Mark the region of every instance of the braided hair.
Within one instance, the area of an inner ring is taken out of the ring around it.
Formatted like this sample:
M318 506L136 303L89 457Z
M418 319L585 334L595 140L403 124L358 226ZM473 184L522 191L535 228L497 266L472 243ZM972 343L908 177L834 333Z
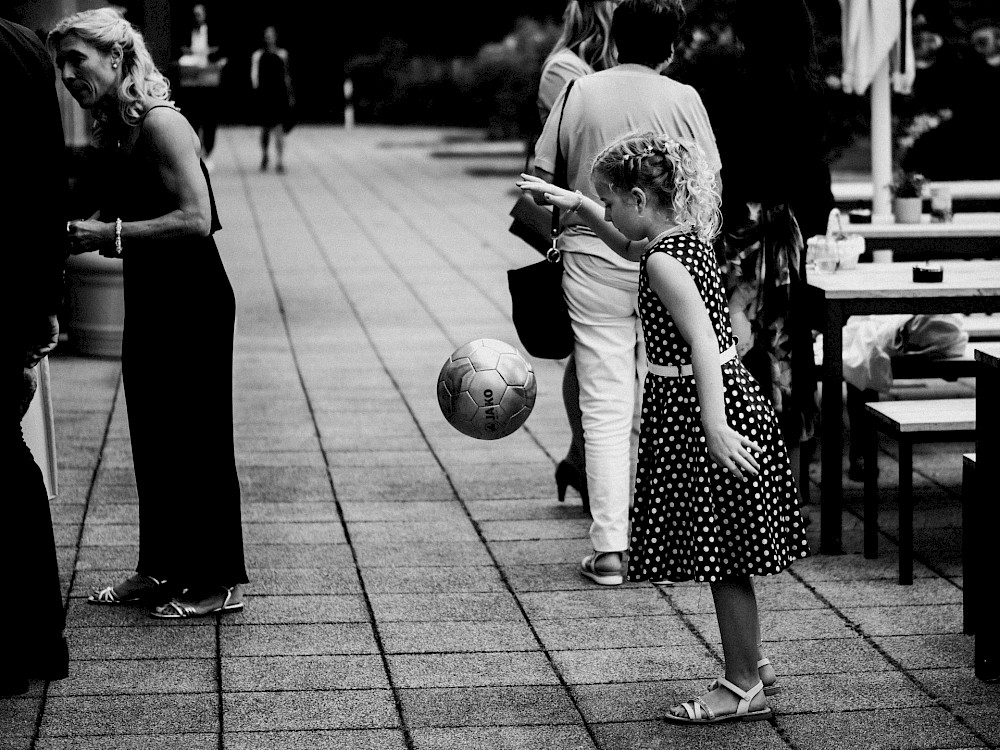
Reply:
M692 141L646 132L626 135L605 147L594 159L591 169L592 177L604 179L613 190L620 193L628 192L635 187L656 195L663 204L672 207L675 221L679 224L690 223L701 240L709 245L721 227L720 196L716 188L715 175L708 165L703 150Z

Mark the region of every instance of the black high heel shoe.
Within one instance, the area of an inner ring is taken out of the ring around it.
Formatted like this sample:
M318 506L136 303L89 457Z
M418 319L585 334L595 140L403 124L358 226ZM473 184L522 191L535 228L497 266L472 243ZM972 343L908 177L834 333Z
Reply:
M581 473L574 465L563 459L557 466L555 476L558 494L557 498L559 502L565 502L566 486L571 486L580 494L584 510L589 511L589 498L586 475Z

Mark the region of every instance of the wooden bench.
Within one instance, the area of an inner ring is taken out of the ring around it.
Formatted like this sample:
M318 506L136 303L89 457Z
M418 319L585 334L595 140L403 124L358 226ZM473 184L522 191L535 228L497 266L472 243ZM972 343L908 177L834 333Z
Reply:
M865 432L864 471L864 553L866 558L873 559L878 557L878 456L879 434L883 433L896 440L899 447L898 515L899 519L899 565L898 582L905 585L912 584L913 546L912 449L916 443L975 440L976 415L974 398L952 398L946 399L907 400L870 403L865 405L868 428Z
M973 624L975 618L972 610L976 602L982 602L981 587L982 571L977 570L973 563L971 507L975 499L975 487L976 453L963 454L962 505L962 553L963 575L963 633L972 634L976 631Z
M1000 340L1000 314L994 314L978 313L963 316L963 327L969 335L969 342L980 341L996 341Z

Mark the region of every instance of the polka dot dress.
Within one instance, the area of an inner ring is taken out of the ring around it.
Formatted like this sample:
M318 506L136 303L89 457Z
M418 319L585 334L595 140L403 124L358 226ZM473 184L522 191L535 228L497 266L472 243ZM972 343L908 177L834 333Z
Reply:
M791 469L772 405L740 361L735 358L722 365L728 425L765 449L758 457L761 472L742 481L710 460L705 444L694 377L664 377L648 373L645 384L635 495L631 515L631 530L627 575L629 581L724 581L741 575L773 575L809 553ZM648 361L660 365L691 364L691 350L650 285L645 261L652 253L664 251L682 263L697 284L710 315L722 351L735 344L716 260L711 249L693 234L678 234L657 239L645 253L640 266L639 301Z

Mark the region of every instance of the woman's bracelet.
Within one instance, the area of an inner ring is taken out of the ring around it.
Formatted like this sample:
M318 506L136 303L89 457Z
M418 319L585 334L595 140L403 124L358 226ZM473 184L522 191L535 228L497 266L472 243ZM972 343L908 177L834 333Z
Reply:
M122 253L122 241L121 237L122 225L122 221L120 217L115 220L115 254L120 257Z
M572 208L568 210L568 213L575 213L579 211L583 204L584 198L583 191L577 190L575 192L578 197L576 204Z

